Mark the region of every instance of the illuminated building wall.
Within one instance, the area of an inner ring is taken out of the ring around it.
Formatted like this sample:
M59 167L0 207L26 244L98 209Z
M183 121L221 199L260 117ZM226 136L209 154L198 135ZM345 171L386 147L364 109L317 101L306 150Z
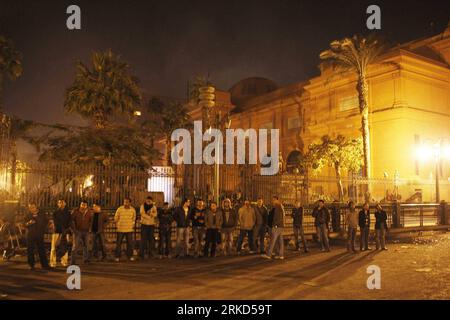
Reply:
M430 184L421 189L427 202L434 194L434 165L433 160L423 163L417 160L415 151L420 143L444 139L445 143L450 143L450 26L442 33L430 38L410 42L396 47L383 56L383 61L390 64L379 64L371 66L368 72L371 152L371 177L382 178L386 175L391 179L398 173L400 178L423 184ZM306 81L282 87L267 79L254 77L240 81L227 92L222 92L220 105L234 105L231 114L233 128L280 128L280 150L285 161L293 151L306 151L308 145L326 134L333 136L340 134L349 137L360 136L361 119L359 114L356 87L356 77L351 74L336 75L327 70L319 76ZM441 199L450 200L450 160L441 162L440 178L442 184ZM201 113L197 106L189 105L193 119L201 119ZM403 201L415 191L412 185L403 195ZM331 169L323 175L335 176ZM381 185L377 188L386 188Z

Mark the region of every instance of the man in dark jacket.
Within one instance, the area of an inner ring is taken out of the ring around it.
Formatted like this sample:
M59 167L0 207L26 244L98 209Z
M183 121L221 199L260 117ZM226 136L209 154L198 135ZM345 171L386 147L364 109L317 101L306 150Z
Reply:
M308 251L304 234L303 223L303 208L300 201L298 201L295 208L294 208L292 212L293 220L293 230L295 242L296 250L300 252L300 247L299 236L300 236L303 247L304 252L307 253Z
M184 199L181 205L174 210L174 219L176 223L177 233L176 241L176 245L177 257L188 256L189 250L189 226L190 222L189 218L190 204L190 199Z
M215 257L216 247L220 239L220 234L219 232L223 222L223 218L221 210L218 207L216 202L212 201L209 208L206 212L205 220L206 228L206 238L204 250L204 255L206 258L210 254L211 257Z
M94 257L98 258L98 251L100 251L102 255L101 261L107 260L107 253L106 249L104 232L109 221L108 213L102 212L100 204L94 202L93 208L91 229L92 237L92 253Z
M29 211L25 217L25 225L27 228L27 251L28 263L32 271L35 267L35 248L38 253L41 266L42 269L49 270L50 268L47 258L44 243L44 236L48 226L48 222L47 218L45 214L39 211L36 204L32 203L27 207Z
M318 205L313 211L312 215L315 219L316 232L319 242L321 246L321 252L327 251L328 253L330 250L328 235L328 227L330 220L330 215L328 210L325 206L324 200L319 200Z
M368 245L369 241L370 225L371 220L370 217L370 209L369 204L370 203L366 202L363 207L363 209L359 212L359 216L360 238L360 250L363 251L367 250L371 250L371 249Z
M53 214L53 227L54 231L52 235L51 241L50 264L51 267L56 267L58 259L61 259L62 266L67 267L68 265L68 237L70 233L71 219L71 214L68 208L64 199L59 199L57 203L57 208Z
M376 234L376 249L387 250L386 246L385 245L385 235L388 229L387 222L387 215L386 211L383 210L380 204L377 204L376 209L375 216L376 220L375 224Z
M170 253L171 243L171 238L172 224L174 219L171 208L169 208L168 202L164 202L163 207L158 211L159 233L159 256L161 260L164 257L168 258Z
M83 263L89 263L89 236L90 230L92 223L92 211L88 207L88 201L82 200L79 208L74 209L72 212L72 229L74 234L73 238L73 242L71 260L71 264L74 265L76 264L76 258L79 248L82 247L83 251Z
M194 257L201 257L202 246L205 235L206 234L205 219L206 210L204 201L201 199L197 199L196 206L191 210L190 215L190 219L192 222L192 231L194 242Z
M272 200L273 212L273 216L271 237L269 245L267 254L263 254L262 257L268 259L272 259L272 254L276 246L278 253L275 258L276 259L284 260L284 244L283 233L285 225L285 212L284 208L279 199L278 196L273 196Z
M236 211L232 208L230 198L225 198L222 204L222 224L221 228L222 246L222 251L224 255L230 255L233 247L233 234L235 230L237 223L237 215Z
M257 199L257 205L255 206L256 218L256 223L253 232L253 237L255 244L254 246L256 250L258 246L260 254L263 254L265 252L264 247L265 236L267 232L268 216L268 211L267 207L263 204L263 200L261 197ZM259 239L259 244L258 242Z

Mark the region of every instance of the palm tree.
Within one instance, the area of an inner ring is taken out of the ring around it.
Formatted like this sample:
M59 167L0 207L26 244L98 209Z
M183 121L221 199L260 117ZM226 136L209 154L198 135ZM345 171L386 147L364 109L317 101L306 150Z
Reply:
M3 83L5 75L11 80L15 80L22 75L22 71L21 54L15 48L12 42L4 37L0 35L0 111L2 108L2 103Z
M129 74L129 65L109 50L105 52L94 52L92 56L92 64L90 68L81 62L77 62L77 72L74 83L66 90L65 103L65 107L68 112L74 112L79 114L85 118L94 120L96 128L100 129L104 128L110 117L118 114L131 116L141 103L141 94L138 84L137 78Z
M147 107L149 114L148 118L143 125L153 129L156 137L163 138L166 144L166 158L170 167L172 165L171 158L171 148L172 146L171 135L174 130L181 128L189 128L190 124L191 124L190 117L184 105L178 101L164 101L158 97L154 97L149 100Z
M366 178L370 178L371 169L370 164L370 133L368 115L369 117L368 94L367 71L369 66L378 60L383 53L387 50L387 44L374 34L365 37L360 35L356 35L351 38L347 38L331 42L330 49L321 52L320 57L321 61L320 68L324 70L331 67L336 71L351 72L357 74L357 84L356 88L358 93L359 109L361 116L364 161L363 174Z

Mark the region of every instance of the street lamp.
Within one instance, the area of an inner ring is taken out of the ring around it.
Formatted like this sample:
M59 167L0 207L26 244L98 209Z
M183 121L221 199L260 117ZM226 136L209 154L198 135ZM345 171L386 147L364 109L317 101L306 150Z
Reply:
M422 143L416 150L416 158L423 162L434 158L435 166L435 178L436 198L436 202L439 203L440 201L439 178L439 166L442 159L450 159L450 144L444 144L444 139L440 139L436 142L431 144L429 143Z

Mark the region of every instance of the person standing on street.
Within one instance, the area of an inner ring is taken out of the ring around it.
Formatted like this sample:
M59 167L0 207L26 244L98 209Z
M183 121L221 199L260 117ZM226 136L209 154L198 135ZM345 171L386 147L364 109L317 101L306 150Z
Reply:
M261 256L267 259L271 259L275 247L277 246L278 250L278 254L275 257L275 259L284 260L284 241L283 234L285 223L285 212L284 208L279 199L278 196L273 196L272 200L273 212L272 232L268 250L267 254Z
M206 226L206 240L204 250L204 256L208 257L210 253L210 257L215 257L216 251L216 247L220 239L220 234L219 232L223 222L222 211L218 207L216 202L212 201L209 208L206 212L205 222Z
M330 220L330 215L328 210L325 206L324 200L318 200L318 205L313 211L312 215L315 219L316 235L317 233L318 240L321 246L321 252L327 251L328 253L330 250L328 235L328 227Z
M254 253L255 251L253 237L253 229L255 225L256 221L256 214L254 209L251 205L249 200L246 199L243 206L239 209L238 214L238 220L240 227L240 231L239 236L237 242L237 254L239 255L241 251L242 245L246 235L248 239L249 249L249 253Z
M259 253L261 254L265 253L264 243L265 241L265 236L267 232L268 224L268 210L266 206L265 206L261 197L257 198L257 204L255 208L256 216L256 223L253 232L254 245L255 249L259 248Z
M115 261L118 262L120 261L121 253L121 247L124 237L126 240L126 252L127 256L130 261L134 261L133 254L133 239L132 237L134 230L136 218L136 211L134 207L132 207L130 198L126 197L124 200L124 204L117 209L114 217L114 221L116 225L117 231L117 236L115 256Z
M59 199L57 203L57 208L53 214L53 220L54 232L51 239L50 266L54 268L57 264L57 260L60 259L62 267L68 267L68 238L70 233L71 221L71 214L68 208L64 199Z
M355 247L355 243L358 224L358 214L356 210L355 205L353 201L349 201L348 206L348 211L346 212L345 219L346 224L348 229L347 230L347 251L350 252L350 250L354 253L356 253Z
M294 208L292 212L293 220L293 230L295 242L295 246L297 251L300 251L300 245L299 236L300 238L303 246L303 250L306 254L308 251L304 234L303 221L303 217L304 215L303 210L303 206L302 206L300 201L298 201L295 208Z
M154 256L155 246L155 241L154 236L157 217L158 213L157 208L151 196L148 196L145 201L140 207L140 218L141 230L140 253L140 258L143 259L145 258L145 254L148 253L148 257L150 258Z
M72 218L73 242L71 260L71 265L76 265L76 258L78 251L81 247L83 251L83 263L89 263L90 253L89 251L90 247L90 230L92 223L92 211L89 209L87 201L82 200L79 208L74 209L72 212Z
M237 216L236 211L231 207L231 199L227 198L223 200L222 207L222 217L223 219L221 228L222 246L222 251L224 255L230 255L233 247L233 234L235 230L237 223Z
M168 202L164 202L163 207L159 210L158 214L158 218L159 226L158 225L159 233L159 258L161 259L164 257L169 258L172 243L171 239L172 229L172 224L174 219L171 208L169 208Z
M27 229L27 259L30 269L31 270L35 270L35 249L39 256L40 263L43 270L49 270L51 269L48 263L46 252L44 244L44 236L46 232L48 225L48 221L46 215L40 211L35 203L30 203L28 207L28 212L25 217L25 225Z
M93 215L91 228L92 240L92 255L96 258L102 260L100 261L105 261L107 258L107 253L105 241L105 236L104 232L109 221L108 213L102 211L101 207L99 203L93 203ZM98 257L99 250L101 253L101 258Z
M190 219L192 222L192 231L194 242L194 257L201 257L201 254L203 242L206 233L205 222L205 216L206 212L205 205L204 201L201 199L197 199L196 207L192 209L190 215Z
M186 198L182 201L182 205L174 209L174 219L176 223L176 234L177 232L176 241L176 257L180 257L184 256L185 257L189 256L189 227L190 221L189 217L190 207L190 200Z
M369 246L370 222L371 224L370 214L370 210L369 203L367 202L363 205L363 209L359 212L359 216L360 238L360 251L371 250Z
M387 215L386 211L384 211L380 204L377 204L376 209L375 216L376 222L375 220L376 238L376 249L387 250L386 246L385 245L385 236L388 229L387 222Z

